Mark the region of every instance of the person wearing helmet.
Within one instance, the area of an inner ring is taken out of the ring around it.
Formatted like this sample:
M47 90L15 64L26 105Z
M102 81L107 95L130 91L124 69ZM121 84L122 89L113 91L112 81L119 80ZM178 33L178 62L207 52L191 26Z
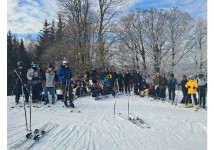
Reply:
M130 85L131 75L127 69L126 72L123 78L125 87L125 91L127 95L127 91L130 95Z
M196 110L197 108L198 110L198 102L196 96L196 90L198 87L198 83L194 80L192 76L189 76L189 80L186 84L185 87L188 88L188 93L187 97L188 101L188 107L192 107L192 101L191 96L192 94L194 101Z
M159 81L160 95L160 99L161 97L163 101L164 100L166 99L166 89L168 82L166 78L165 79L165 74L162 74L162 76Z
M205 104L206 102L205 98L206 90L206 83L204 77L204 75L203 74L199 74L197 81L198 85L199 86L197 91L198 91L199 98L199 102L200 108L202 106L204 108L205 108ZM203 101L203 106L201 104Z
M168 91L169 95L169 103L170 101L173 105L174 104L175 94L175 85L179 86L178 85L178 83L176 78L174 78L174 74L172 74L174 73L170 74L170 79L168 81L168 89L169 93Z
M160 88L159 87L160 77L159 73L154 74L157 76L154 78L154 99L159 99L160 95Z
M141 81L140 70L137 70L137 71L134 77L134 82L135 80L134 85L134 93L135 95L139 95L139 90L140 84L142 80Z
M14 70L14 77L16 82L15 83L15 103L17 104L19 103L20 95L23 94L24 94L25 98L25 102L29 102L29 94L26 89L27 87L27 72L25 68L23 67L24 65L22 61L21 61L17 63L18 68ZM22 79L23 83L21 81L18 77L16 73L15 74L15 70L17 72L21 79ZM23 85L23 89L24 93L22 93L22 87Z
M40 71L37 67L37 63L33 62L32 62L31 66L33 66L28 70L27 75L27 77L29 81L29 84L32 88L32 103L38 103L40 98L41 98L40 93L41 89L40 84L41 83L42 75Z
M183 96L183 97L181 101L182 104L186 104L187 94L188 90L185 86L188 81L185 74L184 76L183 74L183 78L180 85L181 85Z
M46 71L45 72L45 89L44 93L45 105L49 103L48 96L48 90L52 96L52 104L56 103L55 102L55 82L56 82L58 78L57 77L56 71L54 70L54 66L52 65L48 65L48 67Z
M60 79L62 86L63 95L64 101L63 99L65 107L70 107L74 108L73 99L73 93L72 95L73 90L71 84L73 76L71 69L69 68L69 64L67 60L65 60L61 66L58 71L58 78ZM68 105L67 98L67 96L69 100L70 104L71 105ZM67 90L68 92L68 96L67 95Z

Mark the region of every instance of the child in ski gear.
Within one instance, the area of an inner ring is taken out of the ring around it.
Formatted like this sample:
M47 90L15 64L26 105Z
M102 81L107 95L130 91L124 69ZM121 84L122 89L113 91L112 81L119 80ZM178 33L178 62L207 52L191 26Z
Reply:
M73 75L71 69L69 68L69 64L67 60L65 60L64 62L63 60L63 65L60 66L62 67L60 67L58 72L58 76L62 84L62 88L64 100L64 103L66 107L74 107L73 100L73 93L72 95L73 90L71 84ZM68 106L66 93L67 93L68 90L68 97L70 104L70 106Z
M27 75L28 81L29 79L29 84L32 88L32 103L38 103L41 96L40 95L41 89L40 85L42 77L42 75L39 69L37 69L37 63L33 62L31 63L32 67L28 70Z
M16 81L15 84L16 84L15 87L15 103L19 103L20 95L23 94L24 94L25 98L25 102L28 102L29 100L29 94L26 89L27 87L27 76L26 78L27 72L25 68L23 68L23 64L24 65L22 61L21 61L17 63L18 68L14 70L14 76ZM21 81L15 72L15 71L17 72L21 79L22 79L23 83ZM23 92L25 93L22 93L22 89L23 87Z
M175 95L175 85L178 85L178 83L176 79L175 77L174 79L174 74L172 74L174 73L170 74L170 80L169 78L168 83L169 97L169 101L173 101L171 102L174 103Z
M127 91L130 95L130 85L131 75L128 71L127 69L126 72L126 73L123 78L125 87L125 91L127 95Z
M134 87L134 93L135 95L139 95L139 89L141 80L140 71L141 70L137 70L137 72L134 77L135 81L134 79L135 82Z
M141 97L144 97L144 92L145 94L145 96L148 97L149 93L149 86L146 82L145 79L142 79L142 83L140 84L140 88L141 92L140 93Z
M206 83L204 77L204 75L203 74L199 74L199 78L197 79L198 87L197 92L198 90L199 98L199 105L201 106L202 101L203 102L203 106L201 107L205 108L205 103L206 103L205 99L206 89Z
M166 89L168 81L167 80L165 77L165 74L162 74L162 76L159 81L160 95L160 99L161 97L164 101L166 97Z
M154 81L154 99L156 99L160 97L159 93L160 91L159 84L160 80L160 76L159 73L156 73L156 76L153 81Z
M123 91L123 75L120 70L118 73L118 77L119 91L121 93L123 93L124 89Z
M192 107L192 102L191 95L193 95L193 97L195 104L195 108L198 109L198 102L196 96L196 90L198 87L198 83L194 80L192 76L189 76L189 80L186 84L185 87L188 88L188 93L187 97L188 101L188 107Z
M55 83L57 80L57 75L55 70L54 72L54 66L52 65L48 65L48 69L45 72L45 90L44 92L45 104L48 104L49 103L48 96L48 90L52 96L52 104L56 103L55 102Z
M181 82L181 86L183 95L183 99L182 97L181 103L186 104L188 103L186 103L187 97L188 88L185 87L185 86L188 81L185 74L184 76L183 74L183 80Z
M153 82L154 84L153 80L150 76L149 74L146 80L146 82L149 86L149 96L150 94L152 98L154 93L153 90L154 92Z

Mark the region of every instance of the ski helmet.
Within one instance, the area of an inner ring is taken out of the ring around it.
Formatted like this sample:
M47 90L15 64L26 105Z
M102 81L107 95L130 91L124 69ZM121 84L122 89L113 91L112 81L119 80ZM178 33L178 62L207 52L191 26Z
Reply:
M138 74L140 71L141 70L137 70Z
M63 65L69 65L69 62L66 60L64 60L63 63Z
M37 63L36 62L32 62L31 65L33 66L37 66Z
M203 74L199 74L198 77L201 78L205 76Z
M24 65L22 61L19 61L17 64L17 66L23 66Z
M194 77L191 75L190 74L189 79Z

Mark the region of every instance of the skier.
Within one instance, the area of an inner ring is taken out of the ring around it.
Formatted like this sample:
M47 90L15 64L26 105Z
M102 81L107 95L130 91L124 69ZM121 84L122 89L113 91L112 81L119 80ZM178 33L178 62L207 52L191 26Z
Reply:
M39 97L40 101L42 97L42 93L45 85L45 74L43 70L39 64L37 64L37 68L41 73L42 76L41 81L39 84L40 94L40 99Z
M134 79L135 82L134 87L134 93L135 95L139 95L139 91L138 93L139 89L139 88L141 80L140 74L140 70L137 70L137 72L134 77L135 81Z
M188 104L186 102L187 98L187 94L188 90L185 86L188 81L185 74L184 76L183 74L183 80L182 80L180 85L181 85L183 96L182 100L181 101L182 104Z
M174 102L175 96L175 85L178 85L178 83L176 79L175 77L174 79L174 74L172 74L174 73L170 74L170 79L168 80L168 84L169 98L169 103L170 101L173 105Z
M93 71L91 75L92 79L92 83L95 84L97 83L97 77L99 74L96 70L96 68L93 68Z
M123 91L123 75L120 70L118 73L118 77L119 91L121 93L123 93L124 89Z
M159 73L154 74L157 76L154 78L154 99L158 99L157 98L159 99L159 95L160 97L159 92L160 92L159 85L160 77Z
M199 104L201 108L201 104L203 100L203 108L205 108L205 103L206 103L205 99L206 87L206 83L204 77L204 75L203 74L199 74L198 78L199 77L197 80L198 86L198 91L197 89L199 96Z
M39 69L37 69L37 63L33 62L31 64L32 67L28 70L27 75L28 81L29 79L29 84L32 88L32 103L38 103L40 98L41 98L40 95L41 89L40 85L41 86L42 75Z
M189 80L186 84L185 87L188 88L188 93L187 97L188 101L188 107L192 107L192 102L191 95L193 95L193 97L195 104L195 108L198 109L198 102L196 96L196 90L198 87L198 83L194 80L192 76L189 76Z
M166 96L166 91L167 83L167 79L165 78L165 74L162 74L162 76L159 81L160 94L160 98L162 98L162 100L165 100Z
M141 91L140 93L141 97L144 97L144 92L145 94L145 96L148 97L149 93L149 86L146 82L145 79L142 79L142 83L140 85L141 89L140 87Z
M27 78L26 76L27 72L25 68L23 68L23 64L24 65L22 61L21 61L17 63L18 68L14 70L18 73L18 74L22 80L23 82L22 84L21 80L18 77L16 73L14 71L14 76L16 81L15 84L16 84L15 87L15 103L17 104L19 103L20 95L22 94L26 95L25 96L25 102L29 102L29 94L26 89L27 87ZM25 93L22 93L22 87L24 92Z
M150 76L149 74L146 80L146 82L149 86L149 96L150 94L152 98L154 93L154 91L153 93L154 89L153 84L154 82L152 78Z
M131 75L128 71L127 69L126 72L126 73L123 78L125 87L125 91L127 95L127 92L130 94L130 85ZM129 91L127 91L127 90L128 90Z
M117 89L117 85L116 81L118 77L118 75L115 70L115 68L113 68L112 77L111 83L111 87L114 89Z
M73 75L71 69L69 68L69 64L67 60L64 60L63 63L59 69L58 74L58 76L62 84L62 88L64 99L64 103L65 107L70 107L74 108L73 100L73 96L72 92L73 90L71 84ZM70 104L69 106L68 106L66 94L68 90L68 97Z
M55 102L55 83L57 80L57 75L53 65L49 64L48 67L48 68L45 72L45 88L44 95L45 103L44 103L45 105L49 103L48 96L48 90L52 96L52 104L56 103Z
M88 70L88 68L87 68L85 73L84 74L84 80L87 82L89 82L90 74Z

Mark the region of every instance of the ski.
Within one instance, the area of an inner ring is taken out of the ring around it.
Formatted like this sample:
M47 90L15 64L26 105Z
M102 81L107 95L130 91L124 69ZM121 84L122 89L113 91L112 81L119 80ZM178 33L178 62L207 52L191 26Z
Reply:
M35 128L34 133L32 133L30 132L25 135L27 136L22 137L19 141L9 148L11 150L19 148L20 146L30 139L37 134L39 133L37 132L35 132L36 131L41 131L45 129L50 123L51 122L49 122L45 124L41 127L37 129L36 130Z
M40 131L38 135L37 133L33 138L23 149L24 150L28 150L30 148L36 143L49 132L57 126L56 124L52 124L52 125L47 127L43 130Z
M127 120L136 125L142 128L146 128L140 123L138 122L140 121L136 121L138 120L132 119L130 116L129 118L121 113L119 113L119 117L121 117L123 119Z
M139 121L139 123L140 123L146 128L151 128L146 124L145 123L142 119L141 119L138 117L136 117L131 113L128 114L132 117L132 119Z
M70 112L75 112L80 113L81 111L75 108L71 108Z

